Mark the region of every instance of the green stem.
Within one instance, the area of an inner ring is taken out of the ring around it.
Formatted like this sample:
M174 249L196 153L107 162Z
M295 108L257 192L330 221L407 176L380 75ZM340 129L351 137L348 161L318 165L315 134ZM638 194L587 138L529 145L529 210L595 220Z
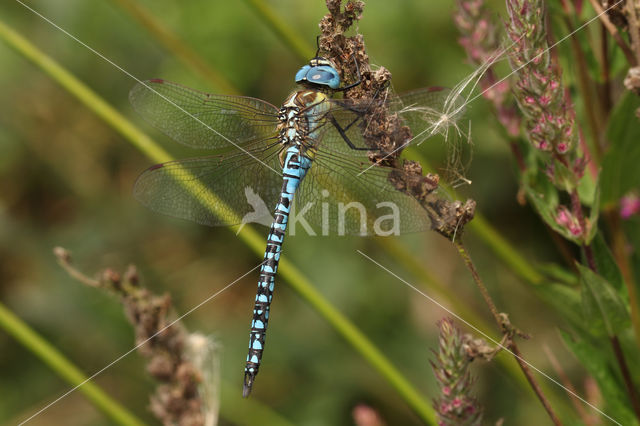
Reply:
M104 392L95 384L91 381L61 353L7 308L0 303L0 327L23 345L27 349L38 357L62 378L81 391L95 406L101 410L114 422L120 425L132 425L139 426L145 424ZM2 31L1 22L0 31Z
M392 239L376 239L383 249L399 260L417 276L427 283L429 288L437 292L441 297L445 298L458 314L483 330L490 330L487 324L470 310L441 283L409 252ZM483 216L477 213L474 219L468 226L476 235L487 243L511 270L527 282L536 285L540 284L543 278L534 268L530 267L528 262L518 254L515 250ZM311 51L307 46L297 47L298 38L294 36L294 31L283 22L259 0L247 0L254 10L268 22L271 29L302 59L308 58ZM527 386L526 381L518 372L517 366L507 358L502 357L498 359L521 385ZM121 3L132 3L132 0L115 0ZM424 159L421 164L426 165Z
M435 423L435 415L432 407L377 348L344 316L316 291L307 278L291 263L281 257L279 273L299 295L333 326L343 337L350 344L389 382L423 421L427 423ZM98 116L102 119L154 162L164 162L174 160L171 156L83 83L30 43L0 21L0 37L5 39L12 48L33 62ZM264 241L253 228L245 227L239 236L260 258L264 251ZM194 181L184 187L188 190L199 191L207 190ZM215 194L208 193L205 198L215 200ZM215 204L212 200L207 206L215 210ZM235 231L238 226L233 226L230 230Z
M229 81L210 65L201 58L202 57L181 40L170 30L159 21L146 9L134 0L112 0L131 15L138 22L163 46L170 52L182 61L184 65L196 72L213 84L214 87L227 94L239 94L239 92Z
M314 54L314 49L310 48L305 42L303 42L296 32L291 29L288 25L275 14L265 2L261 0L245 0L246 3L262 18L264 22L287 47L292 50L299 59L306 63Z
M625 356L617 336L614 335L610 337L610 343L612 346L616 361L620 369L630 401L638 419L640 420L640 399L636 390L626 361ZM586 221L584 217L580 200L577 190L574 189L571 193L572 210L574 214L578 219L581 229L586 230ZM598 271L595 255L590 244L583 244L582 248L589 267L596 275Z
M328 302L288 260L282 258L278 272L282 275L304 300L317 310L325 319L329 321L336 330L387 380L414 410L422 420L429 424L435 424L436 420L434 411L430 404L422 398L412 385L403 377L378 349L343 315Z
M633 270L628 257L630 254L626 252L628 246L625 235L620 222L619 211L610 209L604 212L604 218L610 229L612 244L612 251L623 276L623 280L627 289L631 314L632 326L636 341L636 345L640 345L640 309L636 292L637 285Z

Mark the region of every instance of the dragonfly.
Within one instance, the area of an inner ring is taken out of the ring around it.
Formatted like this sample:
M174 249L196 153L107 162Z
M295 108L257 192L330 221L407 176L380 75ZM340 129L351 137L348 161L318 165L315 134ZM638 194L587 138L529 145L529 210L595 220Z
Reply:
M296 210L310 227L314 225L321 235L389 235L426 230L431 226L426 212L415 199L398 190L389 179L392 173L403 173L398 169L372 165L367 154L370 149L363 136L368 105L335 97L336 93L347 91L360 83L360 72L355 83L344 85L333 62L317 54L295 74L295 81L300 87L287 97L280 108L262 100L250 97L209 94L159 79L139 83L130 91L130 101L136 111L151 124L179 143L189 147L208 151L210 155L159 164L148 169L139 176L134 187L134 195L143 204L157 212L211 226L246 224L243 218L252 217L254 222L271 223L259 276L250 329L249 349L244 372L243 397L249 396L261 363L277 271L288 223ZM417 136L410 143L417 143L434 134L433 117L443 112L451 98L447 90L420 89L403 96L385 97L383 101L392 113L397 113Z

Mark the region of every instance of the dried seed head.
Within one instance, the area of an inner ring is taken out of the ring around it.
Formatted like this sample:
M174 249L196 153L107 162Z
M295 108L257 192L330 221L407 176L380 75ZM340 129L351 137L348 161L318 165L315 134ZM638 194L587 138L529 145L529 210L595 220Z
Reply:
M630 68L624 80L624 86L629 90L640 96L640 66L635 66L637 67Z

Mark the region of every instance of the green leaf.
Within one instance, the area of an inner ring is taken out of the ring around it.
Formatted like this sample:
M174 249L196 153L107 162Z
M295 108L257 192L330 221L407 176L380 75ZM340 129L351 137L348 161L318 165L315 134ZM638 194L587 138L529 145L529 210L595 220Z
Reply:
M603 203L614 203L633 187L637 187L640 183L640 130L640 122L635 112L640 106L640 97L627 93L618 104L611 116L607 132L607 139L611 146L603 160L602 166L601 183L602 199Z
M583 313L585 317L585 322L590 332L597 337L606 335L611 337L630 325L630 318L627 307L614 287L603 278L592 271L588 268L576 263L580 273L582 284L582 299Z
M609 248L600 233L596 238L592 241L591 246L594 253L597 269L600 275L620 293L623 298L627 296L622 274Z
M624 390L623 385L616 372L609 364L607 355L604 351L609 351L609 345L594 345L584 338L574 337L560 329L560 333L564 341L567 346L589 373L596 381L606 404L603 411L621 424L628 425L637 425L638 423L629 405L627 396Z
M579 286L579 280L575 272L564 267L559 264L555 263L541 263L536 266L536 269L542 273L551 281L555 281L559 283L571 286Z
M553 161L554 178L555 186L559 189L564 191L570 193L578 187L579 183L578 179L576 175L572 169L561 162L554 158Z
M566 238L578 244L582 243L581 239L572 234L567 228L558 224L555 219L558 202L557 190L550 183L544 188L544 192L541 192L526 184L524 186L528 199L546 224L556 232Z
M568 323L575 327L584 327L584 319L581 313L581 299L579 289L562 284L554 283L543 283L536 287L536 294L547 303L555 308L555 311L559 313Z
M580 180L577 188L579 197L582 203L583 204L590 207L596 205L597 201L598 194L599 188L599 176L594 179L589 173L585 173L585 174Z

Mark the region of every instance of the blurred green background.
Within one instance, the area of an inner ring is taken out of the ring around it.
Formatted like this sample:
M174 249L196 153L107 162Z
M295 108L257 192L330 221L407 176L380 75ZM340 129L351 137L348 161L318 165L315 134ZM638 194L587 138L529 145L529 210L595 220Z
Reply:
M228 229L214 229L158 215L137 204L130 192L136 176L152 163L40 70L0 42L0 300L90 375L133 347L133 334L116 299L72 280L56 263L51 251L56 244L71 250L77 266L90 275L108 266L122 271L130 262L138 266L144 284L154 292L169 292L179 314L186 311L246 272L261 260ZM360 401L375 407L390 426L421 423L390 386L323 320L280 279L275 295L267 348L252 397L297 425L352 425L351 409ZM360 249L423 290L423 283L369 239L300 236L287 238L284 254L310 278L319 291L352 320L426 397L433 397L438 390L428 362L437 343L436 321L447 313L356 253ZM293 75L303 63L246 2L140 0L154 15L242 93L278 104L294 88ZM389 68L397 92L428 86L453 86L471 72L451 19L454 2L405 1L368 3L358 29L365 39L371 62ZM86 2L71 0L63 2L30 1L29 5L138 78L163 78L205 91L221 92L169 53L113 0ZM516 248L533 263L559 260L546 230L529 210L516 204L517 183L509 150L486 103L480 98L469 107L473 133L473 161L466 175L474 184L461 189ZM0 4L0 19L38 46L180 158L193 155L148 126L132 110L126 98L135 81L14 1ZM581 389L584 373L560 342L556 328L563 325L471 232L466 241L485 281L501 310L508 312L513 323L536 338L520 345L528 361L555 376L542 348L548 345ZM192 314L184 322L189 330L214 335L223 347L223 378L233 385L235 407L242 409L241 383L257 276L255 272ZM0 424L15 424L66 391L71 387L5 332L0 331ZM545 424L547 417L538 401L497 363L475 365L477 395L486 409L487 422L505 417L508 424ZM490 322L489 313L451 244L432 232L398 238L429 270L447 285L455 299ZM138 416L151 424L155 421L146 408L155 383L146 375L144 359L133 353L104 372L94 381ZM273 12L298 34L301 41L313 48L320 18L327 12L323 1L270 1ZM76 391L29 423L35 425L105 425L111 422ZM418 149L434 166L445 167L448 149L434 142ZM569 402L563 391L547 383L562 414ZM222 406L221 424L233 424ZM495 12L504 14L502 1L493 1ZM267 228L255 228L266 237Z

